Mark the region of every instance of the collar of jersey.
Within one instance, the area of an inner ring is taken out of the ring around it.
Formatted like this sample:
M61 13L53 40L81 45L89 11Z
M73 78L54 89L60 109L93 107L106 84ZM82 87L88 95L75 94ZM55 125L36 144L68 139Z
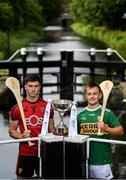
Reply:
M31 102L29 101L25 98L26 101L31 104L34 104L38 102L40 98L38 98L35 102Z
M86 110L91 111L95 111L99 109L100 107L101 109L101 105L100 104L97 108L93 109L91 109L87 107L85 107Z

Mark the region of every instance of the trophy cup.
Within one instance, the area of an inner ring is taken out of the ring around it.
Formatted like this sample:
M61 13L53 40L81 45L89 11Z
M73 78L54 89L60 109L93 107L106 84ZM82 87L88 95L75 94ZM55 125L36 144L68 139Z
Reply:
M52 100L52 105L55 110L59 112L60 119L60 123L57 125L56 130L56 134L59 135L63 135L63 136L68 134L68 129L67 125L64 124L63 119L64 113L71 107L72 103L72 101L68 100Z

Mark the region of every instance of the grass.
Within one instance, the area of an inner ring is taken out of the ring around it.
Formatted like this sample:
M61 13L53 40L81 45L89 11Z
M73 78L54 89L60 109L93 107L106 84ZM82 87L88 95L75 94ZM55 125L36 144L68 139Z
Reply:
M98 41L100 41L106 45L106 47L108 47L118 51L125 59L126 57L126 31L116 30L110 30L105 27L101 26L103 27L96 27L90 24L89 25L85 25L79 22L77 22L73 24L72 23L71 27L77 34L83 37L93 38L94 39Z
M9 58L16 50L22 48L22 47L26 47L30 44L29 43L33 41L34 42L40 42L42 38L41 38L40 34L41 36L41 28L32 26L33 27L30 27L16 31L10 31L9 33L9 37L7 36L7 32L4 32L0 31L0 60L3 60Z

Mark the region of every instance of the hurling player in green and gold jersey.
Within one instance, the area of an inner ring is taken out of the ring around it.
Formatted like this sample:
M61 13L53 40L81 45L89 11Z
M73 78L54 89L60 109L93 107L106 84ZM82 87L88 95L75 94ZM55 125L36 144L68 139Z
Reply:
M109 109L106 109L104 115L103 122L99 122L99 120L101 113L102 107L99 103L99 100L102 94L101 90L99 85L95 83L88 83L85 89L85 97L87 101L87 107L86 107L78 113L77 119L78 125L78 133L82 135L89 135L90 137L99 138L110 139L112 134L113 135L123 135L123 128L115 114ZM95 142L91 142L90 146L89 167L89 176L90 178L109 179L113 178L113 176L111 168L112 159L111 158L111 146L109 143ZM98 131L98 127L102 129L103 135L101 136L97 136Z

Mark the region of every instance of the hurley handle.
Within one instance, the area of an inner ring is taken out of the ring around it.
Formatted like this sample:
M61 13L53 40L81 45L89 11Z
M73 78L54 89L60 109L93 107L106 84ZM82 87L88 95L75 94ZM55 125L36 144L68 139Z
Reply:
M100 85L101 90L102 90L103 96L103 100L102 111L101 113L100 120L98 121L102 122L104 117L105 109L107 104L108 98L112 89L113 85L113 82L109 80L107 80L103 81ZM98 131L98 135L103 135L103 133L101 133L101 128L99 128Z
M13 93L15 97L20 111L24 127L25 131L29 130L27 128L27 127L25 119L25 117L22 104L20 92L20 84L18 80L19 79L17 79L14 77L10 77L6 79L5 84ZM31 146L35 144L29 141L28 143L30 147Z

